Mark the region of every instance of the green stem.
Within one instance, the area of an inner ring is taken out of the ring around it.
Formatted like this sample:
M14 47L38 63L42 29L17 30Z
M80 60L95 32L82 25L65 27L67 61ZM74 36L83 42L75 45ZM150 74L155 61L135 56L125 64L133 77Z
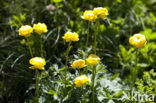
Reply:
M31 53L31 57L33 57L32 49L31 48L29 38L27 36L27 44L29 49L30 55Z
M81 74L80 69L78 69L79 75L80 77Z
M99 22L99 20L97 20L96 25L96 27L94 35L94 52L96 56L96 49L97 45L96 38L98 30Z
M135 56L136 56L135 59L135 68L133 68L132 75L132 79L131 92L131 96L133 92L133 86L134 88L137 77L137 66L138 60L137 62L138 56L138 49L136 49ZM132 99L132 98L131 97L131 99Z
M36 91L37 99L37 103L39 103L39 93L38 80L38 70L36 69L35 73L36 85ZM33 57L32 49L31 48L29 38L27 38L27 42L30 54L31 54L31 57Z
M69 55L71 42L70 42L68 47L66 56L65 69L65 97L67 93L66 85L67 85L66 81L67 83L67 75L66 77L68 69L67 63L68 65L68 60L69 56L67 55Z
M37 103L39 103L39 92L38 79L38 72L37 68L35 73L36 85L36 91L37 99Z
M85 58L86 59L88 54L87 51L88 47L89 35L90 31L89 33L90 23L90 21L88 21L88 30L86 43ZM86 67L86 75L88 75L88 64Z
M88 21L88 30L86 42L86 46L85 57L86 59L87 53L88 45L89 37L89 33L90 21Z
M138 53L138 49L136 49L136 57L135 64L134 77L134 81L133 85L134 87L137 77L137 66L138 60L137 62Z
M84 87L83 85L81 89L82 93L82 103L85 103L85 96L83 88Z
M43 49L42 40L42 36L40 36L40 45L41 53L41 57L43 57Z
M92 73L92 103L94 103L95 102L94 97L94 85L96 72L96 68L97 67L93 68Z

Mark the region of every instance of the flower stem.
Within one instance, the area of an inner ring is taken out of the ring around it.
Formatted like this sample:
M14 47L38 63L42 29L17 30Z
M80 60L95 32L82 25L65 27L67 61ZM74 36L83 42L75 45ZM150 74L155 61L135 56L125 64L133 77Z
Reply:
M33 57L33 55L30 43L28 36L27 39L27 43L31 57Z
M65 93L64 94L66 97L67 93L67 87L66 89L67 81L67 74L68 68L67 63L68 65L68 61L69 55L68 57L70 50L71 46L71 42L70 41L68 48L66 52L67 53L66 56L65 69Z
M138 49L136 49L136 55L135 66L134 75L134 79L133 86L134 86L136 81L137 75L137 66L138 60L137 62L138 53Z
M40 36L40 45L41 53L41 57L43 57L43 47L42 40L42 36Z
M90 21L88 21L88 30L86 43L85 58L85 60L88 54L87 50L88 48L89 35L90 31L89 33L90 24ZM88 64L85 69L86 69L86 75L88 75Z
M80 77L81 74L80 69L78 69L79 75Z
M90 31L89 32L90 25L90 21L88 21L88 30L86 42L86 46L85 50L86 48L85 55L85 59L87 55L88 43L89 39L89 35Z
M92 103L94 103L95 102L94 97L94 84L96 72L96 68L97 67L93 68L92 73Z
M99 22L99 20L97 20L96 25L96 27L94 35L94 52L96 56L96 51L97 43L96 38L98 30Z
M137 62L138 56L138 49L136 49L135 54L135 67L133 68L132 75L132 79L131 92L131 96L133 92L133 86L134 88L137 77L137 66L138 60ZM132 100L132 97L131 98Z
M36 91L37 99L37 103L39 103L39 92L38 79L38 72L37 68L35 73L36 85Z
M81 87L82 95L82 103L85 103L85 96L83 88L84 86Z
M38 70L36 69L35 73L36 85L36 92L37 98L36 96L37 100L37 103L39 103L39 93L38 80ZM31 57L33 57L33 55L30 43L29 38L27 38L27 42L30 54L31 54Z

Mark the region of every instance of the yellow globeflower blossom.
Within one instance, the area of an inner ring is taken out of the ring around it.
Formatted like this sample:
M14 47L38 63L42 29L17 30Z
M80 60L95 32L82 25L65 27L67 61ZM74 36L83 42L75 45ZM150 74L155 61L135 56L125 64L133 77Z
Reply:
M83 19L85 20L92 21L92 22L96 20L97 16L97 15L94 14L92 10L86 10L83 14Z
M63 37L64 40L65 38L66 42L68 42L75 41L73 42L79 41L79 35L78 34L74 32L75 33L70 32L66 32Z
M72 63L72 68L76 69L74 68L76 68L80 69L85 67L85 60L80 59L75 61Z
M129 43L136 48L143 48L144 47L146 43L146 39L144 35L140 34L137 34L133 35L133 36L129 38Z
M98 7L99 8L94 8L93 13L103 19L106 19L106 17L108 14L108 10L106 8Z
M44 59L40 57L35 57L31 59L30 58L29 62L32 66L29 68L33 69L37 69L44 70L44 67L46 63L45 59Z
M47 32L47 30L48 32L47 27L45 23L37 23L39 24L34 24L33 27L34 31L38 34L41 35L43 33Z
M33 31L33 28L31 26L27 25L23 25L18 31L20 36L29 37Z
M89 81L87 76L86 75L82 75L78 77L76 77L74 81L76 86L81 87L82 86Z
M100 62L100 58L97 56L93 54L90 54L86 60L88 65L92 65L92 66L96 65Z

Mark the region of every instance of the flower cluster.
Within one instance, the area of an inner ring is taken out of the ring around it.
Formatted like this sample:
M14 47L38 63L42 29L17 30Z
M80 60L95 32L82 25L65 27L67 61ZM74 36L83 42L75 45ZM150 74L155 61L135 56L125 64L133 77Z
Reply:
M45 63L46 65L45 59L44 59L40 57L35 57L31 59L30 58L29 62L32 66L31 65L30 69L35 69L44 70Z
M137 34L133 35L133 36L129 38L129 43L136 48L143 48L144 47L146 43L146 39L144 35L140 34Z
M92 10L86 10L83 14L83 19L86 20L93 22L99 17L99 18L106 19L106 17L108 14L108 10L106 8L98 7L96 8L95 8Z
M100 58L94 54L90 54L86 60L87 61L87 65L95 66L96 65L100 62ZM85 67L85 60L80 59L75 61L72 63L72 68L73 68L76 69L74 68L80 69ZM83 76L77 77L75 80L75 85L78 86L83 86L86 82L87 80L88 82L88 78L84 75Z
M82 75L80 76L75 78L74 82L76 86L81 87L82 86L89 81L87 76L86 75Z
M66 32L63 37L64 40L66 40L66 42L70 42L73 41L74 42L79 41L79 35L78 34L74 32L75 33L70 32Z
M100 61L100 59L97 55L93 54L90 54L86 60L87 64L93 66L97 65ZM72 63L72 68L76 69L74 68L76 68L80 69L85 67L85 60L80 59L75 61Z
M33 31L34 30L37 34L42 35L40 34L44 33L48 31L47 28L46 24L44 23L37 23L39 24L34 24L33 28L29 25L25 25L21 26L21 27L18 31L20 36L29 37Z

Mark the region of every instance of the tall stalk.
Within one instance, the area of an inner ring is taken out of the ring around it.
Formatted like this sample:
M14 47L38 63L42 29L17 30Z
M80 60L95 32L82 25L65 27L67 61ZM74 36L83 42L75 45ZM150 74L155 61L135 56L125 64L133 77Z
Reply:
M132 74L133 81L131 82L133 82L132 86L134 87L137 75L137 63L138 63L137 59L138 53L138 49L136 49L135 56L135 68L133 68L133 76Z
M29 38L30 37L25 38L27 39L27 43L31 57L33 57L33 55L30 43Z
M137 61L138 57L138 49L136 49L135 54L135 68L133 68L132 73L132 80L131 91L131 95L134 95L132 94L133 92L133 88L135 85L135 84L137 77L137 67L138 59ZM132 99L132 98L131 97L131 99Z
M95 103L94 94L94 84L96 72L96 68L93 68L92 71L92 103Z
M96 26L96 27L94 35L94 53L96 56L96 51L97 43L96 38L98 31L99 22L98 18L95 26Z
M39 92L38 79L38 75L39 73L37 68L35 72L36 85L36 91L37 99L37 103L39 103Z
M67 93L67 87L66 89L67 82L66 84L67 80L67 75L66 77L68 69L68 65L66 64L68 64L68 60L69 56L68 57L71 47L71 42L70 42L67 49L66 53L66 57L65 68L65 97Z
M85 59L87 55L88 44L89 38L90 29L89 31L90 25L90 21L88 21L88 30L86 42L86 46L85 50L86 48L85 53Z
M96 66L95 66L92 71L92 97L93 103L95 102L94 97L94 85L96 72ZM95 32L94 37L94 53L96 56L96 50L97 44L96 37L98 32L99 20L97 19Z
M88 45L90 30L89 32L90 25L90 21L88 21L88 30L86 42L86 46L85 50L86 48L85 53L85 60L88 54L87 49L88 49ZM88 75L88 64L86 67L86 75Z
M41 53L41 57L43 57L44 53L43 54L43 49L42 38L42 34L40 37L40 47L41 51L40 49Z
M36 69L35 73L36 85L36 94L37 98L36 96L37 100L37 103L39 103L39 93L38 80L38 70ZM27 36L27 43L29 50L30 53L32 58L33 58L33 55L31 47L29 38Z

